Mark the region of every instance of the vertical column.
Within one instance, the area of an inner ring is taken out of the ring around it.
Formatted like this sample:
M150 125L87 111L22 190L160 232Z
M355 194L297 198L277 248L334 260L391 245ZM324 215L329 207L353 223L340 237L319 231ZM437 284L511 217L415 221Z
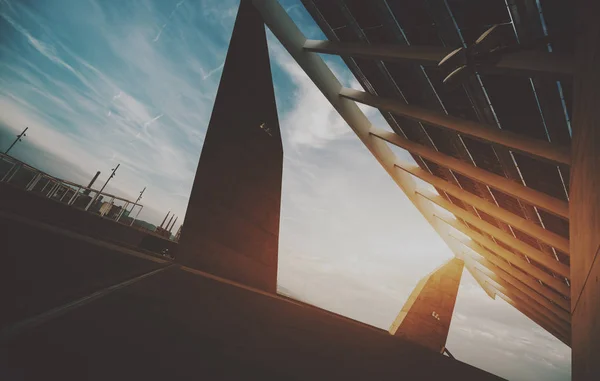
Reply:
M250 0L242 0L238 12L210 122L201 155L184 223L185 227L179 242L178 260L184 265L271 292L276 293L278 242L283 153L271 74L264 22Z
M600 5L597 1L584 0L578 2L578 19L575 24L577 41L576 50L576 65L574 87L574 111L573 120L572 163L570 183L570 217L571 271L572 286L571 291L572 327L572 365L573 381L599 379L600 375L600 310L600 201L600 114L597 109L600 104L600 24L598 20Z
M435 351L441 353L445 346L464 265L462 259L454 258L422 279L415 288L399 314L389 330L391 334L404 338Z

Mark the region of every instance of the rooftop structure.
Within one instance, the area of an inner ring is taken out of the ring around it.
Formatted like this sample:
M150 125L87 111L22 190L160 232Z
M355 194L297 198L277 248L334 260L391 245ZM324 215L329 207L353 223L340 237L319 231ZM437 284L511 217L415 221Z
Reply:
M592 147L597 122L591 105L598 99L591 84L597 76L592 53L598 50L596 26L575 27L589 21L589 5L558 2L372 1L302 1L325 35L328 41L308 41L292 21L273 1L255 1L268 27L438 233L491 297L500 296L569 346L576 336L580 341L573 348L574 379L600 373L591 358L600 350L583 332L591 332L600 307L590 299L598 290L584 281L599 270L592 267L598 248L598 210L590 205L599 203L600 191L593 184L598 175L592 169L600 157ZM365 91L344 88L317 53L340 55ZM389 124L389 129L374 127L356 103L377 107ZM393 153L397 146L411 153L416 165L402 161ZM593 310L577 309L583 295ZM433 193L414 178L423 180L436 188ZM582 319L582 326L571 319Z
M340 55L365 90L339 88L339 97L378 108L389 125L386 129L372 126L362 128L369 136L367 146L377 147L374 156L390 161L384 165L459 258L465 259L466 267L492 296L501 291L486 284L487 276L480 270L487 270L513 285L520 293L514 306L531 305L542 314L552 316L553 324L536 321L563 342L570 344L570 301L569 194L571 130L575 34L573 5L564 2L504 1L479 2L457 1L333 1L303 0L304 5L327 37L327 41L304 41L303 51ZM487 50L497 45L526 46L525 50L505 53L499 61L479 65L476 70L453 85L444 80L457 66L439 65L445 56L457 48L472 46L492 25L498 28L481 44ZM394 147L408 150L417 165L394 158ZM414 185L413 178L421 179L434 187L435 191ZM440 208L455 215L449 218Z

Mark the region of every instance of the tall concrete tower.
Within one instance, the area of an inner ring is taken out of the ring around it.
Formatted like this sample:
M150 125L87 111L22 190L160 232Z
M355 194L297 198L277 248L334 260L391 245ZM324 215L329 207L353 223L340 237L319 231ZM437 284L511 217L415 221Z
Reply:
M239 8L210 122L204 143L184 223L186 227L180 239L178 259L182 264L276 294L278 244L283 152L269 60L264 22L250 0L242 0Z

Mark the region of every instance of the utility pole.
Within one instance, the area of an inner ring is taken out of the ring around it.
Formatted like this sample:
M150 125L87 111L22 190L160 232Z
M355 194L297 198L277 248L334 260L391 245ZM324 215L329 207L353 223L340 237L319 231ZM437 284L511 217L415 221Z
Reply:
M141 200L142 196L146 189L146 187L144 187L142 191L141 191L139 196L136 201L136 204Z
M130 213L132 212L135 207L142 198L142 196L146 189L146 187L144 187L136 201L132 206Z
M5 152L5 154L9 154L8 153L13 147L17 142L22 141L22 137L24 137L26 136L26 132L28 129L28 127L27 127L20 133L22 134L17 135L17 137L15 140Z
M120 165L121 164L117 164L117 166L113 169L111 174L102 187L95 196L90 202L85 209L87 211L92 204L94 203L105 188L109 182L115 175L116 172Z

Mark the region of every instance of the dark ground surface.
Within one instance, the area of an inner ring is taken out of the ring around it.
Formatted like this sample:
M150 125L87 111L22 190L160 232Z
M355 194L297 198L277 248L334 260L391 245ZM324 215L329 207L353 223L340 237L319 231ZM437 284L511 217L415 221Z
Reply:
M240 380L386 380L441 379L484 380L497 378L477 369L371 328L277 296L254 291L185 270L176 265L35 325L22 328L18 334L0 337L0 380L106 380L169 379ZM1 271L3 324L53 308L108 286L153 270L163 265L119 252L101 248L41 229L34 229L3 219L0 225L4 232Z
M99 290L163 266L162 264L135 257L79 240L68 239L49 231L13 220L0 214L1 249L0 254L0 311L0 329L19 320L38 314L52 308L85 296Z

